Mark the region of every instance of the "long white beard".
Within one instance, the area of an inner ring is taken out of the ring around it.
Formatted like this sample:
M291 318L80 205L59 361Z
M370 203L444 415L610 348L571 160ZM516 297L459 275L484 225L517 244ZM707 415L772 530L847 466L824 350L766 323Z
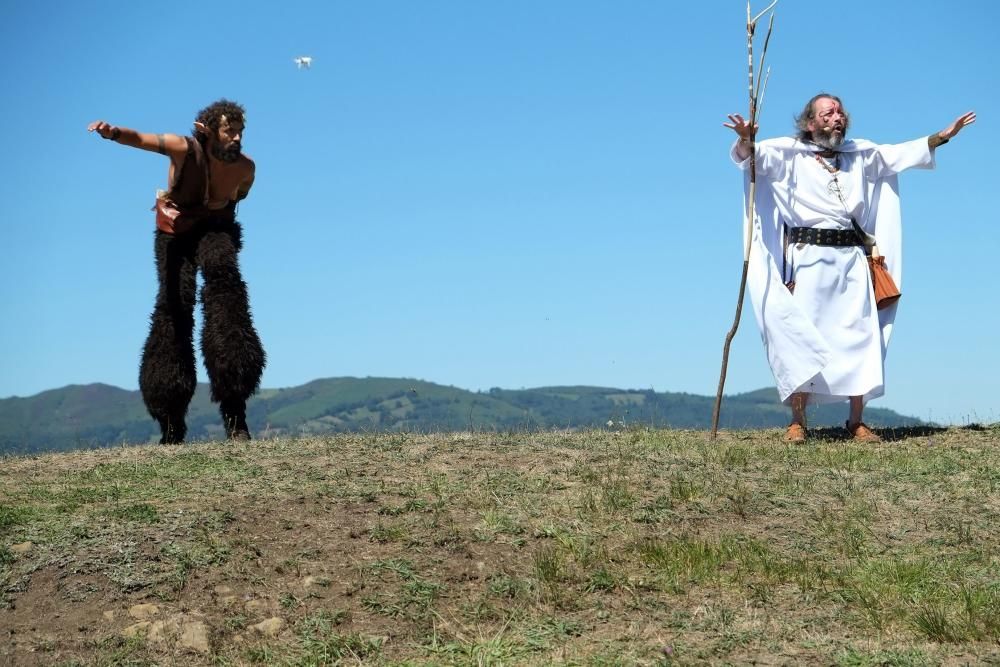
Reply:
M832 130L828 132L823 130L817 130L812 133L812 142L822 147L833 150L842 145L845 139L846 132Z

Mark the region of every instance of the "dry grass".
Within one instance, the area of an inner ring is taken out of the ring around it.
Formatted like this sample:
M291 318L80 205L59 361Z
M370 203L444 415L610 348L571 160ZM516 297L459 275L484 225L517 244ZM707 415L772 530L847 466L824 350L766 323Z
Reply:
M705 433L658 430L413 435L379 434L107 450L4 460L0 478L0 663L74 665L210 664L214 665L443 664L750 664L922 665L1000 662L1000 463L998 427L903 432L880 446L858 446L829 431L805 446L786 446L777 431L727 433L714 443ZM174 634L147 629L127 638L132 606L156 603L156 620L197 619L207 630L207 646L191 650ZM252 627L272 616L284 620L284 628L271 637Z

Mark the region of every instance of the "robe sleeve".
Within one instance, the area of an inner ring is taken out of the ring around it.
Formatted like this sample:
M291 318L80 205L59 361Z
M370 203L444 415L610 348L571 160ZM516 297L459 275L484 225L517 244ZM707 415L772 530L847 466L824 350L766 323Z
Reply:
M923 169L933 169L935 165L935 157L934 152L929 146L927 137L898 144L876 146L866 157L865 166L868 178L879 179L900 173L910 168Z
M756 171L770 179L779 181L784 179L787 162L787 156L780 151L765 144L757 143L755 147L756 153ZM737 153L738 140L732 145L730 156L733 162L743 171L749 170L750 164L750 158L741 159Z

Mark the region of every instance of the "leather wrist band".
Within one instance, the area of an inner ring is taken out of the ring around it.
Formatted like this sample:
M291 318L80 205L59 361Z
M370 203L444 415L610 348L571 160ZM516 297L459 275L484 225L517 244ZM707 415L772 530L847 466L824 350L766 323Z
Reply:
M928 144L931 149L935 148L941 145L948 143L949 139L943 138L938 134L931 134L928 139Z
M114 127L111 132L108 138L110 140L115 141L119 138L121 133L120 128Z

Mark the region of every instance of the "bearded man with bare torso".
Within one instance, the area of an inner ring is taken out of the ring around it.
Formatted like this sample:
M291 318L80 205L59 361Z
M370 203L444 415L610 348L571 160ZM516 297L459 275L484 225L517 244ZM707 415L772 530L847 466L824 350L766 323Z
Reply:
M211 386L211 399L219 404L226 435L232 439L250 439L246 416L246 400L258 390L266 358L250 315L247 291L238 266L238 253L242 246L242 227L236 219L236 205L247 196L254 180L255 163L241 151L246 114L240 104L222 99L200 111L194 124L193 136L145 133L96 120L87 129L116 143L166 155L170 160L167 191L157 192L155 250L159 289L140 366L139 385L148 412L160 424L162 444L182 442L187 432L186 413L197 384L193 338L197 272L201 270L203 318L201 349Z

